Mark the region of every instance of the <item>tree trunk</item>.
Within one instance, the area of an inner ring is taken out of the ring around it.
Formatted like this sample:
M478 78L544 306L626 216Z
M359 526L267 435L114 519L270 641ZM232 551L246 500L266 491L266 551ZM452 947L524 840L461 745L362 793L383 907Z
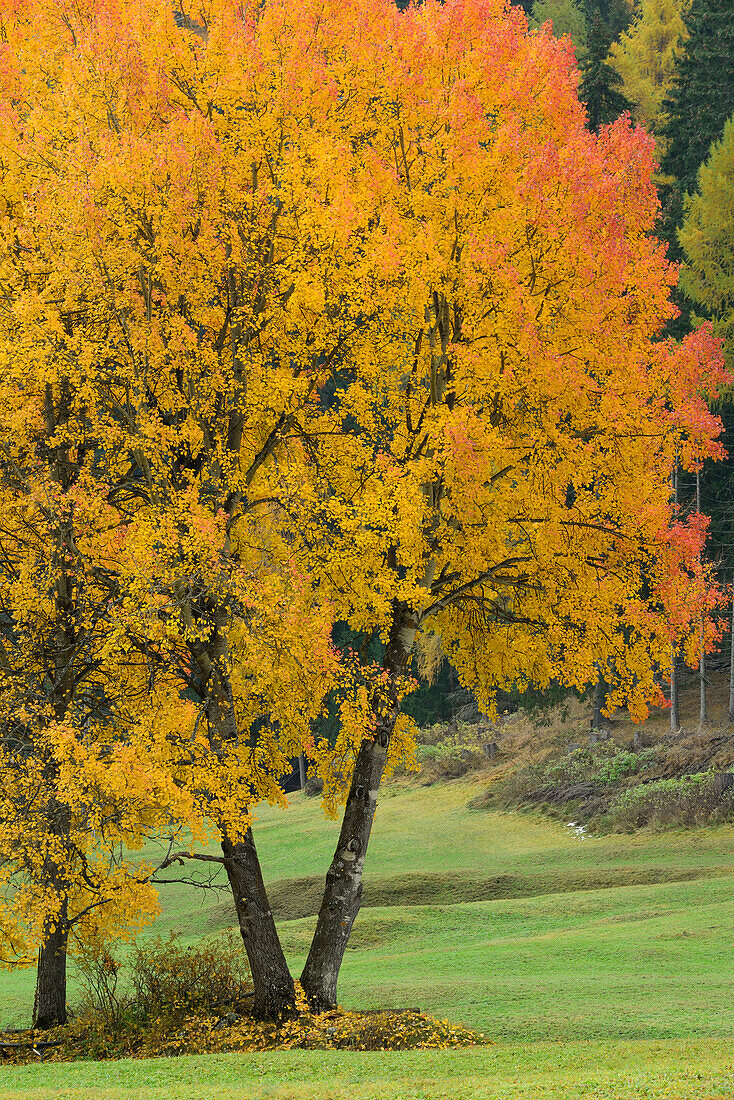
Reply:
M734 597L732 600L732 611L730 637L730 668L729 697L728 711L730 719L734 719Z
M280 943L262 877L252 831L248 828L242 840L234 843L224 834L221 845L226 862L225 866L232 891L242 938L251 970L255 995L253 1012L257 1019L279 1020L297 1015L294 983Z
M677 733L680 727L679 712L679 695L678 672L678 655L675 646L672 651L670 686L670 728L672 733Z
M608 687L601 668L598 670L598 675L594 698L594 706L592 722L592 729L599 730L609 728L609 719L601 712L606 703Z
M66 1000L67 951L69 929L67 918L67 903L64 899L61 912L55 921L49 921L44 930L44 937L39 952L33 1019L33 1028L46 1030L67 1023Z
M266 892L252 832L248 826L241 841L231 841L225 823L220 823L221 845L236 910L240 930L251 971L254 990L254 1014L256 1018L276 1020L297 1014L294 983L281 946ZM220 622L214 631L207 652L201 646L192 650L207 688L206 702L209 742L212 750L222 759L227 747L239 743L239 738L233 693L228 669L230 660L224 623Z
M385 766L390 740L399 713L396 680L405 671L415 635L417 617L402 605L396 605L391 632L382 665L389 674L388 686L373 695L372 706L375 722L373 734L363 741L357 756L338 843L327 877L316 929L300 981L312 1009L320 1013L336 1005L338 976L350 934L361 905L363 867L376 807L376 798Z

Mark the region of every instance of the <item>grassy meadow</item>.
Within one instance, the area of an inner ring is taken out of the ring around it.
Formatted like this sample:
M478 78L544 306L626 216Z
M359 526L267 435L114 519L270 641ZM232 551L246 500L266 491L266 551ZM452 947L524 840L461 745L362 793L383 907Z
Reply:
M33 1065L0 1069L0 1098L116 1097L487 1097L704 1098L734 1097L734 827L578 839L566 825L525 815L470 810L466 804L479 789L478 782L456 781L427 787L392 787L381 795L368 861L365 900L342 970L339 1001L349 1008L414 1008L479 1029L491 1044L475 1050L384 1053L291 1051L116 1062ZM298 974L308 947L323 877L335 844L337 825L324 819L318 801L297 794L286 811L265 808L257 818L256 836L288 957ZM232 924L228 897L180 886L163 888L163 913L148 935L176 931L192 941ZM32 974L3 974L0 1025L28 1023L32 997Z

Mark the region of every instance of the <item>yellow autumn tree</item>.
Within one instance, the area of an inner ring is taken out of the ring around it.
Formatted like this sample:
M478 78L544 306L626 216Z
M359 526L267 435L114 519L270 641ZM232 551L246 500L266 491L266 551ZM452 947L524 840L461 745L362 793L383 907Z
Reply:
M258 25L261 34L292 45L297 79L286 81L284 116L298 118L302 150L341 264L340 291L361 324L351 344L349 361L304 426L313 456L309 474L323 509L320 556L309 566L352 629L384 640L382 678L367 694L367 735L355 724L344 727L339 756L354 752L355 764L338 842L302 983L317 1008L334 1004L341 960L360 901L362 874L383 767L408 747L400 702L416 632L433 623L462 678L489 711L497 685L560 682L581 687L595 680L597 662L612 670L612 703L624 701L641 718L650 700L662 701L654 671L668 665L672 643L694 647L700 610L709 597L699 558L703 527L683 524L670 506L670 474L677 455L686 466L722 452L715 441L720 428L703 399L723 378L719 349L706 328L679 346L658 338L673 309L668 296L674 273L651 235L657 210L650 140L623 120L594 137L585 130L571 55L548 34L527 35L523 15L482 4L423 5L402 17L382 4L359 18L320 3L296 15L287 5L269 8ZM350 142L309 140L312 125L318 134L347 134ZM302 69L295 58L304 37L310 46ZM535 88L554 88L539 100Z
M197 832L210 825L222 841L222 857L188 851L185 857L219 861L227 869L255 984L255 1012L269 1017L295 1008L293 984L272 922L249 823L252 809L262 799L283 800L279 780L310 739L312 722L339 667L329 639L333 613L328 599L316 598L295 543L303 523L304 466L308 447L300 425L323 380L340 360L345 334L338 312L326 301L331 271L318 263L318 225L310 239L297 220L302 211L284 198L303 182L299 158L289 154L264 82L257 112L244 110L253 71L240 39L244 25L238 13L223 8L217 35L177 24L168 6L42 10L29 5L5 14L3 178L7 277L3 286L10 316L3 351L17 379L29 361L38 380L65 394L68 411L58 443L91 463L87 438L93 426L95 476L103 466L109 498L121 519L98 564L112 599L110 648L146 670L148 688L170 704L160 723L133 722L138 749L145 759L166 765ZM268 461L282 447L284 466Z
M6 931L8 964L38 964L33 1026L50 1027L66 1021L66 954L103 932L124 937L157 912L156 896L148 881L151 870L134 857L148 828L165 825L171 813L164 772L159 783L126 741L121 724L135 680L112 646L110 593L98 573L115 515L93 481L83 459L63 444L64 400L41 375L16 374L15 362L0 354L0 718L0 926ZM1 310L0 328L8 339L18 332L6 310Z
M115 558L117 639L145 658L151 685L172 703L162 722L157 755L222 841L222 862L229 876L262 1016L294 1011L293 986L267 903L250 823L258 800L279 798L278 780L290 755L304 748L327 688L341 688L342 729L336 744L315 751L328 781L334 756L354 771L303 984L316 1008L334 1004L340 963L360 902L362 873L383 769L410 750L410 728L399 716L415 636L433 623L462 678L488 710L497 685L556 680L583 687L605 663L614 695L638 716L660 695L653 672L697 630L708 587L700 565L703 527L681 524L668 502L671 467L721 453L704 398L722 378L718 349L705 329L680 346L660 341L674 276L651 234L656 212L651 141L624 121L591 135L585 127L571 51L549 33L528 34L525 15L494 0L432 1L401 14L389 1L277 0L249 9L215 0L178 19L158 0L44 6L6 3L2 78L3 162L12 225L31 224L46 262L42 277L13 297L28 362L63 363L77 412L95 423L114 501L128 516ZM385 642L381 668L338 662L329 641L336 619ZM140 742L156 758L155 737Z

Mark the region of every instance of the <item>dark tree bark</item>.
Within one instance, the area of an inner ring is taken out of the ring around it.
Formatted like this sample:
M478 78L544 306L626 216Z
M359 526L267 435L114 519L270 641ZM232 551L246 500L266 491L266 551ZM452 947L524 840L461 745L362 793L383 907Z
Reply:
M41 1029L48 1029L65 1024L67 1020L66 1000L67 952L69 934L72 924L69 913L69 893L71 885L67 868L62 860L55 854L46 856L41 869L40 878L44 885L58 900L58 910L56 914L45 919L37 966L37 975L33 1015L33 1027ZM60 850L67 851L71 824L71 808L53 797L49 799L45 809L51 834L58 838ZM52 780L55 784L58 777L54 766Z
M606 704L608 688L605 678L601 669L599 669L594 698L594 708L592 722L592 728L597 730L608 729L610 724L608 718L602 712L603 708Z
M47 923L39 953L33 1017L33 1028L46 1030L67 1023L66 998L67 955L69 929L66 899L64 900L58 919Z
M252 832L249 827L242 840L234 843L224 834L221 846L226 861L225 865L235 904L240 931L250 966L255 994L253 1015L259 1019L277 1020L297 1015L293 980L281 946L264 885Z
M221 844L227 873L232 892L240 930L251 971L255 996L253 1012L257 1018L276 1020L297 1014L294 983L281 946L268 900L253 836L249 826L241 840L232 841L224 825L220 825ZM224 625L221 621L214 630L207 652L202 648L194 648L194 655L207 688L206 705L210 744L214 752L221 754L225 746L239 740L234 700L229 673L229 655Z
M384 770L390 741L399 712L399 704L396 687L397 679L405 672L415 634L416 616L401 604L395 608L392 630L383 660L383 667L389 674L388 686L373 697L372 706L375 719L374 734L363 742L357 756L338 843L327 877L316 929L301 979L311 1009L320 1012L336 1006L338 976L351 931L361 905L363 868L376 807L376 798Z

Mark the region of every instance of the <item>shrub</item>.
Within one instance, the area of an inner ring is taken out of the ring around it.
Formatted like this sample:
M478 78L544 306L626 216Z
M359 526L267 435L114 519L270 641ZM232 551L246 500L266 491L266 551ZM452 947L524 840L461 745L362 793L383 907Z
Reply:
M174 1020L200 1011L213 1012L224 1008L239 1011L246 1009L252 992L249 970L241 942L230 930L225 936L202 941L194 946L183 947L178 942L178 937L172 933L168 939L158 938L134 949L131 959L131 979L134 990L133 999L138 1017L145 1019L162 1018Z
M734 816L734 784L728 786L729 776L716 775L710 771L635 786L621 793L612 805L608 817L608 823L614 828L631 830L645 826L661 827L690 826L721 822Z
M658 752L652 747L635 752L620 748L612 741L587 746L575 748L563 757L528 765L509 775L503 785L503 795L507 801L523 801L548 788L565 787L583 783L590 784L600 788L607 788L630 776L643 773L655 764Z
M118 992L118 979L122 965L104 944L83 949L77 960L82 976L82 997L77 1012L87 1025L90 1034L101 1033L117 1038L124 1033L129 1037L134 1032L182 1022L185 1017L196 1014L213 1015L225 1010L240 1013L247 1010L253 994L248 965L239 938L230 931L226 935L202 941L194 946L182 947L173 933L166 939L159 937L133 949L129 957L127 987L124 993Z
M476 746L450 742L435 745L418 745L417 750L417 758L421 766L421 771L433 777L452 779L461 777L471 770L486 765L486 758Z
M563 784L569 783L590 782L603 786L607 786L627 777L646 770L655 760L656 753L655 749L646 749L636 752L618 748L612 741L575 749L564 758L545 765L544 772L545 782Z
M450 726L436 725L418 730L416 737L416 757L422 777L430 781L438 779L456 779L470 772L487 768L499 753L493 739L497 736L495 729L483 723L477 724L458 722Z
M104 1030L113 1037L117 1037L123 1028L131 1008L130 998L118 993L118 979L121 964L112 954L106 944L92 941L78 946L76 950L76 963L82 977L81 986L82 998L77 1010L82 1018L98 1020Z

